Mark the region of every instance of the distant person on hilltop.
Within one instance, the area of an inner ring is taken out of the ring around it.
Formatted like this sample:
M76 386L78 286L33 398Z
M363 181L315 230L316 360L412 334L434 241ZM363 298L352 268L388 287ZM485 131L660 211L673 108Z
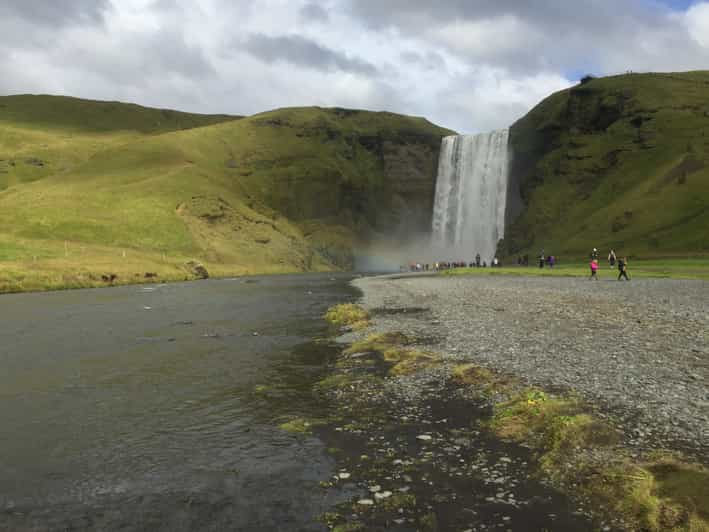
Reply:
M610 268L613 269L615 265L617 258L615 253L613 249L611 249L609 254L608 256L608 260Z
M620 281L622 276L623 277L628 281L630 280L627 273L627 259L628 258L624 257L618 261L618 271L619 269L618 281Z

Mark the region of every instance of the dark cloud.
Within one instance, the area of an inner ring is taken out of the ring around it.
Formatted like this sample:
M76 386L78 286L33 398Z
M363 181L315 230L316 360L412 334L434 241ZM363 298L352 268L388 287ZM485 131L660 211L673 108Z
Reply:
M25 20L33 24L49 25L54 26L72 24L98 23L102 21L105 13L110 6L110 0L1 0L0 5L0 19L7 18L15 18Z
M370 76L378 74L375 66L360 59L351 57L323 46L307 38L297 35L271 37L263 34L253 34L242 43L243 49L255 57L267 63L286 62L298 66L323 71L332 71L336 70Z
M683 50L679 57L692 58L686 63L697 65L707 51L699 49L689 38L678 19L669 17L670 7L652 0L624 0L621 5L615 0L593 0L586 2L572 2L560 0L450 0L442 2L430 0L346 0L349 14L372 31L379 32L393 28L402 36L429 44L436 44L468 63L493 65L521 75L530 75L540 71L565 73L587 65L597 66L600 74L629 69L637 70L651 64L666 64L663 56L669 56L669 50Z
M321 6L315 3L310 2L306 4L300 8L299 15L302 20L306 22L327 22L330 18L327 10Z
M540 23L545 27L567 27L571 28L603 26L608 29L608 24L621 26L629 13L633 18L650 16L647 7L643 8L640 0L625 0L623 8L619 8L617 0L594 0L586 2L572 2L561 0L536 0L532 3L528 0L448 0L444 2L433 0L348 0L348 11L365 22L368 26L378 28L390 26L419 29L457 21L478 21L506 15L514 15L531 22Z

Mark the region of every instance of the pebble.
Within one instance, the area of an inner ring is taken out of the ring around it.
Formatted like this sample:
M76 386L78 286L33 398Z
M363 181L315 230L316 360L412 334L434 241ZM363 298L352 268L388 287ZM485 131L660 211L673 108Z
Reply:
M361 499L356 502L360 505L362 505L369 506L374 505L374 501L371 499Z

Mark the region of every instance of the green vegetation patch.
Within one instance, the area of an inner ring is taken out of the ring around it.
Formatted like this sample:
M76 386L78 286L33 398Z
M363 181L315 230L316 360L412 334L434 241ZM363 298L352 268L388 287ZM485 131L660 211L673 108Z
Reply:
M375 353L389 366L389 375L396 376L410 375L425 368L440 363L440 356L415 349L409 346L411 340L400 332L388 332L375 334L354 343L344 351L344 355L353 355L359 353Z
M410 339L403 334L398 332L387 332L370 335L366 338L353 343L349 348L344 351L344 355L349 355L362 352L378 352L382 353L387 350L393 347L402 346L406 345L410 343Z
M355 304L350 303L346 304L339 304L330 308L325 315L325 320L337 326L343 327L347 326L355 330L361 330L367 328L370 324L370 317L368 312L362 307Z
M299 434L310 434L315 427L326 424L326 421L321 419L310 419L299 417L300 418L295 418L280 424L279 428L288 432Z
M709 472L701 466L682 462L679 458L662 456L638 463L619 445L620 437L615 429L592 414L590 407L574 397L552 395L538 389L527 389L513 396L509 401L496 405L490 427L498 437L526 444L536 451L541 472L562 486L566 486L598 503L623 520L628 529L654 531L709 531ZM596 459L589 458L589 452L596 455Z
M582 490L588 495L601 501L624 519L631 529L656 532L671 531L705 532L709 530L709 472L702 466L683 463L672 457L660 457L645 463L636 464L628 460L618 464L600 469L593 480L582 485Z

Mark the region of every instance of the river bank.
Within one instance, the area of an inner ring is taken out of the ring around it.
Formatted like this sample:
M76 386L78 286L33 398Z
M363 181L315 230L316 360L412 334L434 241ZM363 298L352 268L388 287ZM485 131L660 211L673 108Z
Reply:
M352 283L364 293L360 303L369 315L340 340L351 345L338 363L338 373L326 383L331 397L340 397L344 410L357 421L337 427L349 435L366 434L380 451L390 450L388 463L378 464L387 485L401 484L401 459L413 469L432 463L450 475L430 493L417 492L431 514L406 515L393 523L423 526L432 519L443 529L482 529L500 527L522 530L531 517L508 514L526 498L518 492L523 479L538 478L570 495L576 508L570 513L597 530L654 529L705 530L709 508L706 463L709 422L706 388L709 355L707 346L709 283L697 281L639 280L633 283L589 283L585 280L483 276L419 277L360 278ZM394 518L379 510L357 511L338 526L370 526ZM490 464L478 464L473 456L503 445L514 445L523 458L506 457ZM466 492L451 487L451 474L476 486L477 500L453 502ZM563 528L554 520L565 511L546 509L537 523L551 530ZM402 434L413 423L407 446L392 444L391 434ZM465 456L460 443L472 442L473 455ZM369 466L359 461L347 470L359 468L374 476ZM382 363L388 370L383 380L374 378ZM478 486L495 484L498 492L490 494ZM494 474L500 463L513 464L502 474ZM449 502L448 508L434 503L437 498ZM528 500L522 504L532 509L538 502ZM425 480L435 475L430 471L419 477ZM452 454L459 464L445 463Z

